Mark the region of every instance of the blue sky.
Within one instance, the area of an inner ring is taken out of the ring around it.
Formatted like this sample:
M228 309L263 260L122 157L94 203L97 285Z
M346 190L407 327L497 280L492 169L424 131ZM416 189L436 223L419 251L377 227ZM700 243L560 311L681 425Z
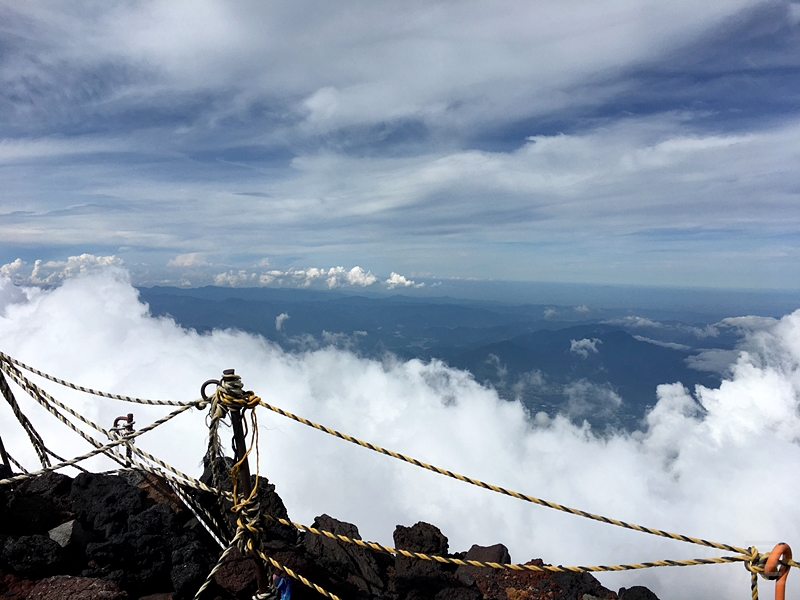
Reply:
M452 278L771 289L800 287L800 4L783 2L672 2L337 3L77 2L62 4L0 2L0 261L2 274L32 280L72 273L94 264L124 264L136 283L406 287Z

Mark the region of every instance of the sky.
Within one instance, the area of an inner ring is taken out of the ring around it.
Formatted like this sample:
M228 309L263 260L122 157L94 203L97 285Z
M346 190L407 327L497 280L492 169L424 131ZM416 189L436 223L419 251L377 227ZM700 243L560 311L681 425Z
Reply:
M354 436L447 469L551 501L646 526L769 552L781 540L795 545L800 534L797 473L800 469L800 412L800 310L779 319L748 317L727 319L726 326L739 328L743 335L738 357L719 388L687 390L680 382L666 382L653 391L656 404L638 431L597 436L587 426L575 426L567 418L527 414L521 403L503 400L468 374L435 361L369 360L334 346L290 354L260 337L230 330L202 334L181 328L169 318L152 318L124 269L113 267L69 279L57 288L19 287L0 276L0 336L3 351L50 374L100 390L148 398L190 401L198 397L201 383L233 367L245 385L269 403ZM516 563L539 557L552 564L610 564L721 555L716 551L592 522L475 488L344 442L264 410L258 410L260 472L276 485L292 520L310 525L322 512L357 525L362 538L391 545L394 527L424 521L437 525L448 538L450 552L465 551L473 544L505 543ZM597 575L610 590L646 584L663 600L697 600L747 597L750 577L741 564L699 567L669 568ZM156 431L137 438L137 445L187 473L198 476L207 438L205 413L192 409ZM93 397L41 380L46 391L107 428L118 415L134 412L137 430L169 411L161 407L134 405ZM13 386L23 410L54 452L71 457L89 450L89 446ZM33 471L37 458L5 402L0 405L0 429L6 449ZM800 599L800 585L789 576L786 599ZM761 597L772 597L772 583L761 581ZM101 459L86 465L96 471L113 466Z
M560 1L484 3L424 2L367 3L182 1L33 3L0 0L0 270L20 283L38 283L54 272L95 263L124 265L139 285L313 285L390 290L459 279L736 288L763 290L800 288L800 173L800 3L735 0L710 2Z

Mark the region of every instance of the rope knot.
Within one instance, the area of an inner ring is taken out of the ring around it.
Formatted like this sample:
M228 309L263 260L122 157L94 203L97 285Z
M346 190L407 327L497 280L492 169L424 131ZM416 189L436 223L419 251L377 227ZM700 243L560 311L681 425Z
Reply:
M761 574L763 578L764 567L766 563L768 555L759 552L755 546L750 546L746 555L748 560L744 564L745 567L749 572Z

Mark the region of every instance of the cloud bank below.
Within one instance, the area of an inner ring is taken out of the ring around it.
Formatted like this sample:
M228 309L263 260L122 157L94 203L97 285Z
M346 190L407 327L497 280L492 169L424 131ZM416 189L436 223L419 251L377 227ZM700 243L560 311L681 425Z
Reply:
M800 470L800 310L779 320L744 319L736 322L747 332L745 348L719 389L697 389L693 396L677 382L658 387L658 401L641 432L597 438L588 427L576 427L566 419L527 414L519 403L504 401L469 375L438 362L366 360L335 347L290 354L257 337L231 330L203 335L182 329L169 319L151 317L122 269L109 268L68 280L56 289L19 288L0 277L0 337L3 351L59 377L104 390L154 398L194 400L202 382L233 366L247 385L268 402L350 434L446 468L513 489L611 517L742 546L754 544L766 550L779 541L797 541L800 528L797 480L785 475ZM554 564L602 564L713 555L709 550L590 522L477 489L361 449L266 412L260 412L261 472L277 485L293 519L308 522L323 512L358 524L363 537L389 543L394 526L424 520L437 524L450 539L452 550L467 549L471 543L507 543L516 562L539 556ZM746 594L749 577L740 564L602 575L601 580L610 587L649 585L662 599L724 597ZM139 445L189 473L197 473L205 444L204 414L193 410L158 433L142 437ZM92 398L48 384L44 387L92 419L108 425L130 405ZM86 445L26 400L23 407L56 452L72 455L86 450ZM37 462L6 406L1 407L3 442L30 467ZM139 427L165 412L155 407L133 407Z

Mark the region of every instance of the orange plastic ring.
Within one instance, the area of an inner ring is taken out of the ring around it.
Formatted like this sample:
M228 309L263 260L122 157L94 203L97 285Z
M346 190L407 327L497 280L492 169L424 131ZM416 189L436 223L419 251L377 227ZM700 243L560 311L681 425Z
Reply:
M791 567L784 562L792 560L792 551L788 544L784 543L779 543L774 548L770 554L765 565L763 574L765 578L772 580L776 580L775 597L776 600L785 600L785 585L788 574Z

